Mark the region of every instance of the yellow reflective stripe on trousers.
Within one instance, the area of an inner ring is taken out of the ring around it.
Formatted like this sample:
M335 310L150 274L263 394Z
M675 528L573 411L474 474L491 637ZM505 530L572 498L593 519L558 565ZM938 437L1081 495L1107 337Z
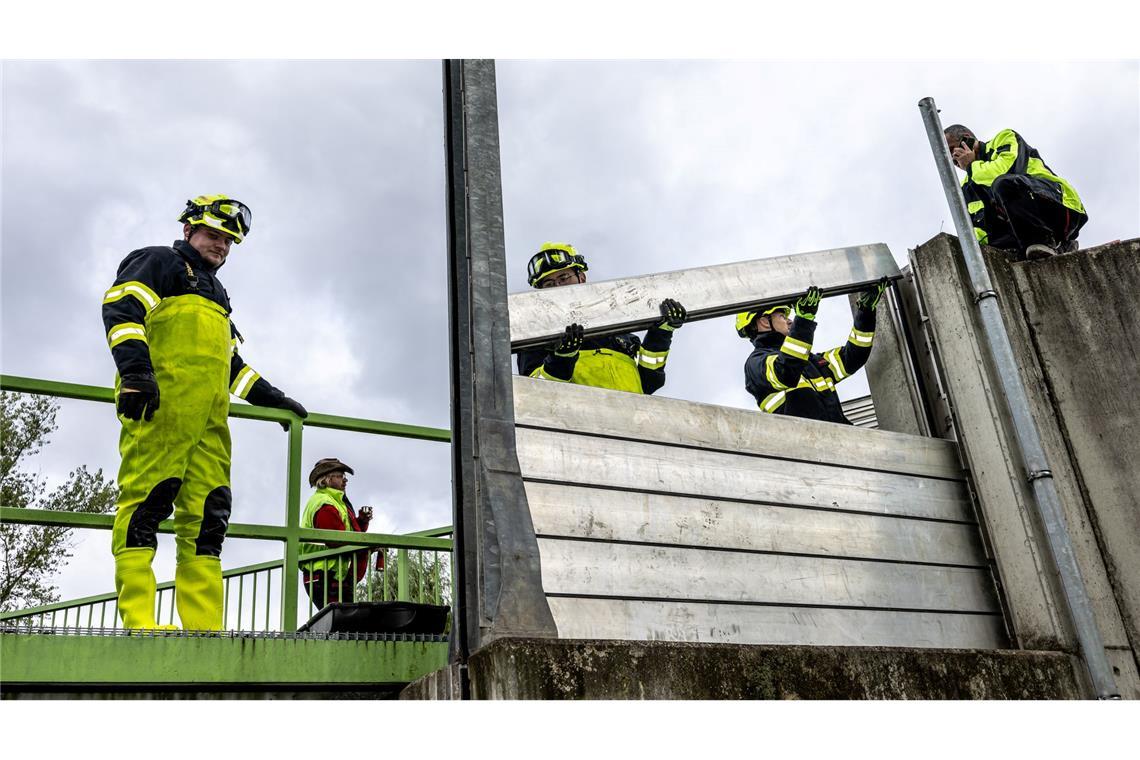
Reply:
M112 287L105 294L103 304L109 304L128 296L133 296L143 305L147 313L156 308L161 300L153 290L141 282L137 281L130 281Z
M771 413L775 412L784 402L786 397L786 391L781 391L770 394L759 403L759 407L762 412Z
M554 376L546 372L544 366L540 365L535 371L531 373L531 377L566 383L570 382L569 380L565 380Z
M807 359L811 348L811 344L792 338L788 335L784 340L780 350L781 352L799 359Z
M140 340L144 343L147 343L147 339L145 329L142 324L134 323L121 323L111 328L107 335L109 346L112 348L128 340Z
M827 361L836 381L841 381L847 378L850 374L846 369L841 359L840 348L835 348L827 351L823 354Z
M240 370L237 376L231 385L230 392L242 399L246 398L249 392L260 375L247 365Z
M852 328L848 340L855 345L863 347L871 346L873 339L873 332L865 332Z
M643 347L639 349L638 360L639 365L651 370L663 369L667 361L669 350L657 352L647 350Z

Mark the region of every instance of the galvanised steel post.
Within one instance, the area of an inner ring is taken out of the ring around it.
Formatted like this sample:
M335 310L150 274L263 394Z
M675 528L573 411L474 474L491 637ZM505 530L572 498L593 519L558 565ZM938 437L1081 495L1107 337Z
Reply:
M293 416L289 423L286 502L286 531L284 561L282 571L282 631L293 631L297 630L297 609L300 507L301 491L302 420Z
M508 315L495 68L492 60L463 60L444 63L448 198L449 298L451 357L453 482L457 585L456 625L465 626L451 637L461 641L462 650L452 649L453 662L465 663L467 653L499 636L556 636L557 632L542 586L537 541L524 490L515 445L510 329Z
M1083 658L1098 699L1119 699L1119 694L1075 555L1071 538L1036 424L1032 417L1026 391L1019 377L1018 367L990 279L957 178L934 100L928 97L918 102L941 181L949 205L978 309L983 334L1012 423L1028 481L1033 492L1036 510L1045 529L1050 555L1060 578L1069 619L1077 636Z
M464 118L463 61L448 60L443 62L448 218L449 322L453 518L453 569L454 603L449 641L449 662L459 665L461 690L466 681L464 674L469 653L478 646L477 537L475 533L477 522L473 514L468 518L466 505L474 499L474 470L473 439L470 422L473 407L472 352L470 340L470 260L468 252Z

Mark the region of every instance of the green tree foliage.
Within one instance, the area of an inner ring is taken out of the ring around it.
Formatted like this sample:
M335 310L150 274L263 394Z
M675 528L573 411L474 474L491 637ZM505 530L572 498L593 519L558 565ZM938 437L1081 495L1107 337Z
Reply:
M410 601L432 604L451 605L452 589L450 559L450 553L443 552L408 550L406 568L408 573L407 586ZM372 598L377 601L385 599L394 600L398 598L398 551L394 549L378 550L385 552L384 570L377 570L370 566L371 580L366 576L357 586L356 598L363 600L368 598L369 581L371 585ZM370 560L375 563L375 553Z
M28 467L28 462L50 442L49 436L57 429L56 418L59 406L52 398L5 392L0 392L0 505L12 508L36 508L55 511L106 513L114 507L117 491L114 483L105 479L101 469L90 473L84 465L72 471L64 483L49 492L46 479ZM72 529L55 526L25 526L0 524L0 548L2 563L0 570L0 611L9 611L58 601L58 589L51 581L72 555Z

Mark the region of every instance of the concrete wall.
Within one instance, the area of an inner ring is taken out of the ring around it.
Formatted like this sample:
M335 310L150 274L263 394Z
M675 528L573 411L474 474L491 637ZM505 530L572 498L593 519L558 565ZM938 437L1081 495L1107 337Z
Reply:
M1136 509L1140 444L1131 432L1140 426L1140 403L1136 394L1138 336L1140 331L1133 300L1140 287L1140 243L1130 241L1040 262L1010 263L1001 251L983 250L1018 364L1043 441L1099 627L1124 696L1140 699L1136 658L1140 533ZM942 234L912 252L912 264L933 333L939 367L953 411L955 429L978 498L989 551L995 565L1013 638L1021 648L1075 650L1074 638L1065 621L1063 601L1010 428L967 287L956 238Z
M1137 302L1140 291L1140 241L1134 240L1011 269L1045 386L1087 513L1087 525L1097 537L1108 576L1133 652L1140 651L1140 406L1140 314Z
M1063 653L786 646L752 646L663 642L628 642L507 638L496 641L471 656L469 668L472 699L641 699L1075 699L1083 696L1072 657ZM401 693L401 699L455 699L455 671L444 669L415 682Z

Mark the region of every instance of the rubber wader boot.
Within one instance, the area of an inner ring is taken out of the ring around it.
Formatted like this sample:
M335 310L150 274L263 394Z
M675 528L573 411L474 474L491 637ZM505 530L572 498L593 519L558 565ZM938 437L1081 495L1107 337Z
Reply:
M156 581L151 565L155 551L149 548L123 550L115 558L115 585L118 596L117 609L125 628L157 628L155 616L156 596Z
M223 617L223 585L220 559L215 557L199 557L176 565L175 584L176 607L184 630L221 630Z

